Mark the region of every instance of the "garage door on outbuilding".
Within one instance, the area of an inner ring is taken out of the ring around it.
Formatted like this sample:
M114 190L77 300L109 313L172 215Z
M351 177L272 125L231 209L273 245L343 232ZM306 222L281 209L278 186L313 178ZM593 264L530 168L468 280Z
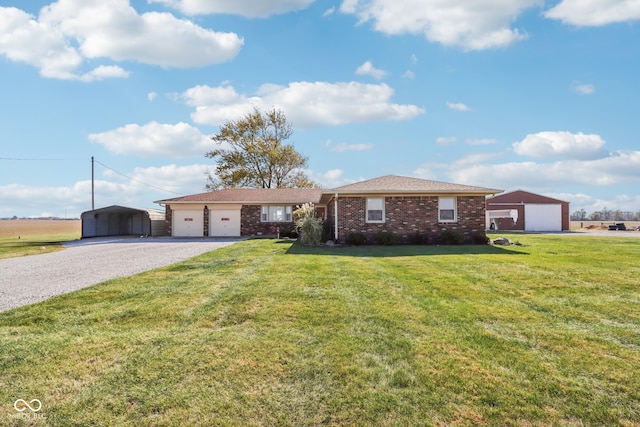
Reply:
M550 231L557 232L562 231L562 211L561 204L524 204L525 216L525 231L535 232L544 231Z
M535 232L557 232L570 230L569 211L569 203L564 201L520 190L504 193L486 200L486 209L488 228L496 229ZM499 213L516 210L517 214L507 218Z
M165 214L163 211L154 209L140 209L114 205L112 206L86 211L81 214L82 230L82 238L132 235L141 236L162 236L167 234L165 219Z

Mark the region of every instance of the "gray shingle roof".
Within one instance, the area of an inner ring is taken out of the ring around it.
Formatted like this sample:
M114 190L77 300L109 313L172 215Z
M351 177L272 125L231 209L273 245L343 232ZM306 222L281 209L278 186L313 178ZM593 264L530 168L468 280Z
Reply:
M157 203L181 203L185 202L232 203L284 203L288 204L313 203L319 203L322 192L322 189L296 188L266 189L239 188L229 188L203 193L168 199L157 201Z
M408 177L393 175L388 175L377 178L362 181L328 190L327 192L342 194L375 193L460 193L483 194L493 194L502 192L503 190L467 185L451 183Z
M162 200L155 202L166 204L203 202L208 203L238 203L259 204L263 203L282 204L318 203L322 199L324 203L334 194L471 194L484 195L501 193L503 190L429 180L393 175L388 175L381 177L362 181L332 189L285 188L275 189L232 188Z

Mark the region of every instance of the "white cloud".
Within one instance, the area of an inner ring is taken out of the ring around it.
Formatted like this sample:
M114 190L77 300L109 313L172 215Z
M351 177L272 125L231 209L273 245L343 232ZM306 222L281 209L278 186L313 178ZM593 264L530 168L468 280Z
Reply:
M467 154L455 160L452 164L454 164L456 168L462 166L471 165L475 165L485 163L499 156L499 153L470 153L472 154Z
M89 140L103 145L108 150L117 154L134 155L145 157L184 157L192 155L204 155L206 151L211 150L211 140L206 136L202 135L198 129L182 122L172 125L152 122L145 125L129 124L114 130L88 135Z
M547 195L550 197L566 201L570 203L570 211L571 213L584 209L588 214L605 209L610 210L620 210L624 212L638 212L640 204L640 195L612 194L607 197L596 197L580 193L575 194L569 193L552 193Z
M208 171L214 169L214 163L210 165L203 164L181 165L171 164L158 167L135 168L131 176L135 181L145 183L151 184L155 187L158 187L173 193L183 195L188 194L192 194L205 191L206 175ZM166 198L173 197L172 195L166 193L160 196Z
M83 60L79 53L71 45L59 28L36 20L30 15L20 9L0 7L0 54L5 55L9 60L31 64L40 69L41 75L45 77L64 79L70 79L75 78L74 71L81 64Z
M373 148L373 144L367 143L352 144L348 144L343 142L333 145L331 141L327 141L327 145L332 152L336 152L359 151L364 151Z
M449 177L455 182L499 188L510 190L519 188L537 190L546 190L558 188L559 183L564 186L577 185L600 186L613 186L626 183L640 182L640 177L637 172L640 168L640 150L630 152L616 152L604 158L592 160L565 160L548 163L524 162L513 162L490 164L472 164L468 162L459 163L455 162L445 168Z
M403 78L412 79L416 78L415 77L415 73L411 70L406 70L404 74L403 72Z
M391 103L390 99L394 94L394 90L386 84L364 84L356 82L329 83L325 82L292 82L287 87L268 84L261 87L254 96L239 94L233 87L227 86L218 87L198 86L189 89L181 95L187 104L196 108L191 117L193 121L200 124L219 125L227 121L235 120L244 115L254 107L265 110L274 107L282 109L293 126L302 128L319 126L394 120L407 120L424 113L424 109L415 105L404 105Z
M517 154L527 156L541 158L562 157L574 159L589 159L600 158L607 155L603 148L606 143L599 135L578 133L576 134L564 131L547 131L527 135L522 141L513 143L514 150Z
M472 110L468 107L468 106L463 103L459 103L447 102L446 105L449 109L456 111L463 112L467 112Z
M411 34L423 34L428 40L448 46L458 46L468 50L480 50L507 46L516 41L524 39L526 35L511 27L512 23L524 10L542 4L543 0L476 0L472 2L467 0L452 0L448 1L436 0L343 0L340 10L344 13L356 15L361 23L372 21L376 30L390 35Z
M238 15L250 18L264 18L272 15L279 14L306 9L315 0L270 0L266 1L244 0L147 0L151 3L161 3L179 10L188 15L215 14L231 14Z
M324 12L322 16L325 17L327 17L333 15L335 12L335 7L332 6Z
M174 197L178 195L192 194L199 191L205 192L206 172L213 165L198 164L179 166L172 164L158 167L138 168L130 172L124 171L132 180L104 169L102 176L97 178L94 183L96 208L117 204L134 207L162 209L159 205L153 203L154 200ZM79 217L82 212L91 209L91 180L83 180L68 186L53 187L49 186L33 186L18 184L0 185L0 197L3 201L0 211L0 217L17 215L40 216L46 211L50 216L69 217Z
M79 80L87 82L98 80L102 80L106 78L124 78L128 77L130 73L118 66L99 66L90 72L79 76Z
M574 81L571 86L572 90L580 94L589 95L595 93L595 86L592 84L588 84L582 83L578 81Z
M636 0L563 0L543 14L545 17L559 20L567 24L578 26L600 26L614 23L635 21L640 19L640 3Z
M418 168L413 171L413 176L424 179L431 180L437 180L437 175L429 166L425 165Z
M456 142L458 138L454 137L438 137L437 139L436 137L436 142L438 145L445 146L450 145Z
M89 59L103 58L115 61L126 61L131 60L151 65L184 68L208 65L228 61L235 57L243 44L243 40L233 33L222 33L203 28L188 20L178 19L171 14L152 12L138 14L130 5L128 0L114 0L107 2L96 0L60 0L43 8L37 18L19 9L0 7L0 53L11 60L27 63L38 68L42 76L50 78L89 81L115 77L125 77L129 74L119 66L102 65L88 72L79 72L80 67Z
M379 80L385 77L388 73L384 70L378 69L374 67L371 61L367 61L361 65L356 69L355 73L358 75L367 75Z
M305 172L313 181L318 183L321 187L326 188L333 188L349 184L353 182L352 180L349 180L344 177L344 171L341 169L332 169L325 172L317 172L310 170L306 170Z
M157 95L157 93L155 92L149 92L147 95L147 99L151 102L152 102L156 99Z

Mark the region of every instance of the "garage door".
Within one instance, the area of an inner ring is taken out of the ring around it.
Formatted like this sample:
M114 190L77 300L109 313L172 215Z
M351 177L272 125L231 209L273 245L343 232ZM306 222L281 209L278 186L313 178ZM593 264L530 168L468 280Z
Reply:
M560 204L525 204L525 231L539 232L562 231L562 212Z
M199 210L177 210L173 212L173 220L172 235L179 237L201 237L204 235L203 230L204 225L203 222L203 211Z
M241 231L240 224L240 210L212 210L210 213L210 236L218 237L225 236L234 236L232 237L240 236Z

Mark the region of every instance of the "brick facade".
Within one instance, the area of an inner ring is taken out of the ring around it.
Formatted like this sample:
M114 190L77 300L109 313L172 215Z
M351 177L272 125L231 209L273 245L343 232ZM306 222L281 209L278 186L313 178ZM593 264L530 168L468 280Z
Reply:
M172 226L172 210L169 204L165 205L165 221L167 229L168 234L169 236L173 236L172 231L173 233Z
M203 236L207 237L208 235L209 237L209 225L210 219L209 210L208 206L205 206L203 212Z
M344 240L349 233L356 232L364 233L371 240L378 232L392 232L398 235L403 242L410 242L415 235L427 236L430 242L436 242L440 234L446 230L456 230L462 232L469 241L475 233L485 233L485 196L457 196L457 222L438 222L438 196L385 196L385 223L366 223L366 197L338 197L338 236L340 240ZM335 207L333 199L327 206L327 219L333 232L333 227L335 219Z
M277 233L276 229L280 226L280 230L292 230L294 226L293 222L261 222L261 205L243 205L241 209L241 236L250 236L254 235L275 236Z

